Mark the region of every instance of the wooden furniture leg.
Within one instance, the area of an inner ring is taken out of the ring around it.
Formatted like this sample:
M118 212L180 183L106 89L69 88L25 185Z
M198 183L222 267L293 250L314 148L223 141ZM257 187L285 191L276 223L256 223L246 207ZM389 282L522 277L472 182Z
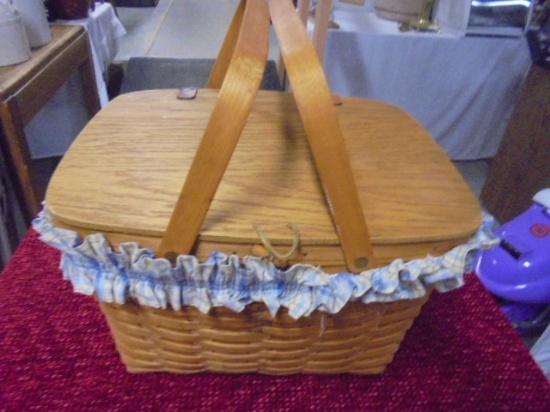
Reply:
M90 58L83 60L78 69L81 81L84 98L89 117L91 118L100 111L101 107L97 87L95 80L95 74L93 62L91 58L91 50L90 52ZM87 47L91 47L89 43Z
M36 178L32 164L32 160L24 131L24 123L22 119L16 99L12 98L0 104L0 114L3 137L11 156L11 169L15 171L16 175L24 202L24 215L27 221L39 212L40 204L43 194L37 184Z
M43 107L76 71L80 74L85 103L89 116L93 117L100 109L100 102L95 79L94 68L88 35L81 26L52 26L52 42L33 51L29 61L16 65L0 68L0 130L8 162L14 177L27 223L40 212L43 193L36 180L30 151L24 129Z

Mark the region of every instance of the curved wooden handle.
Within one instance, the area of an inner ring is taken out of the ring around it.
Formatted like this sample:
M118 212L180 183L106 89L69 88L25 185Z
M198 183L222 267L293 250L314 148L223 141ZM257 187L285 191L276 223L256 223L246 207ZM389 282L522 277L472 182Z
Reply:
M263 0L242 0L231 25L208 83L208 87L221 87L217 103L213 111L156 255L172 258L180 254L190 254L209 208L246 122L262 79L266 64L269 45L269 17L270 13L277 35L299 112L306 131L317 169L340 241L348 269L352 272L358 272L374 266L372 247L345 146L327 82L314 48L290 0L268 0L270 6Z
M208 210L247 120L265 70L269 46L269 11L265 0L242 0L222 48L222 52L214 71L215 75L209 82L209 87L216 87L222 82L217 102L210 118L180 194L157 253L158 257L166 257L170 260L180 254L190 254ZM237 41L233 38L241 22Z
M233 18L215 62L206 85L207 88L219 89L222 85L228 70L241 33L241 28L243 24L243 20L246 7L246 1L241 1L236 10Z
M348 269L352 272L358 272L374 266L372 246L345 145L327 81L320 62L309 36L290 0L268 0L271 18L277 36L295 100L310 144L317 169L340 241Z

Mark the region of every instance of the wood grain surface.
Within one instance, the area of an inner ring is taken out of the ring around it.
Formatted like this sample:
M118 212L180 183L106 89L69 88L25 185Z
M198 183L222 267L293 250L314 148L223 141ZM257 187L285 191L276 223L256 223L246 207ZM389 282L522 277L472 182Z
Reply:
M48 207L59 225L80 229L82 233L102 231L115 236L112 245L138 238L150 247L162 237L209 117L217 98L217 90L200 90L195 101L176 100L177 90L143 91L120 96L99 113L77 138L53 175L46 196ZM466 240L480 226L481 214L478 202L457 170L421 125L401 109L381 102L342 97L342 106L336 106L364 214L369 226L376 258L382 249L395 249L394 257L423 257L435 249L441 253ZM292 95L286 93L259 91L247 123L202 227L197 248L207 255L208 244L232 254L236 247L248 249L259 242L254 225L261 224L273 245L291 245L293 236L286 224L295 223L300 227L302 256L306 247L333 246L338 252L339 244L313 163L303 128ZM407 256L398 255L405 248Z
M291 2L284 0L269 0L269 9L296 104L303 124L319 177L344 256L349 271L356 273L376 266L369 233L355 184L354 178L331 93L319 58L306 30Z
M25 132L25 127L68 79L76 73L80 74L84 103L91 119L100 109L100 105L88 35L81 26L61 26L51 25L52 40L47 44L33 50L31 58L25 62L0 68L0 139L9 165L13 170L15 187L21 196L22 206L25 219L29 222L39 213L44 192L37 181Z
M177 256L183 254L190 254L197 239L207 213L247 121L266 67L269 44L269 11L266 3L262 1L243 1L237 11L222 50L221 56L217 60L213 74L224 78L214 107L190 167L159 248L156 255L168 258L174 262ZM218 71L219 63L225 61L225 56L231 54L231 59L227 69ZM237 42L232 40L233 27L242 22ZM225 53L224 49L233 49L232 53Z
M52 39L49 43L39 48L33 49L31 59L25 62L15 65L0 67L0 98L4 99L11 94L17 92L21 84L27 82L39 73L43 68L57 58L69 44L73 42L76 37L81 34L85 34L85 30L80 26L66 26L52 25L50 28Z

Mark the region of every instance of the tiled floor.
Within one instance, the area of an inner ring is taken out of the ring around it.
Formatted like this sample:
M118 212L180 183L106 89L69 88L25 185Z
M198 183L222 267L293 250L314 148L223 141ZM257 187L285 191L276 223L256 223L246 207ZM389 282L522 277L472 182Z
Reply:
M205 58L212 58L216 57L239 0L160 0L155 8L117 7L119 17L129 33L121 39L119 52L115 59L116 63L126 61L131 57ZM272 41L272 46L270 50L270 58L276 57L277 50L276 43Z

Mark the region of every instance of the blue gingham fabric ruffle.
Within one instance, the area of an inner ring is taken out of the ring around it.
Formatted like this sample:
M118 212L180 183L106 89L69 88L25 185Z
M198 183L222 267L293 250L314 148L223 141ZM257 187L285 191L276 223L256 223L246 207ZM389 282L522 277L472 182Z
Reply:
M442 293L464 285L463 274L470 271L472 258L477 251L494 245L498 240L492 233L492 217L485 216L482 227L468 242L439 257L432 256L407 262L396 260L389 265L355 274L343 272L335 274L324 273L321 268L299 263L284 271L258 257L246 256L241 260L235 255L228 256L220 252L213 252L206 262L200 263L194 255L179 255L175 268L167 259L155 257L155 252L132 242L120 244L120 252L114 251L103 234L92 234L82 240L76 232L54 227L50 214L46 207L32 223L44 242L62 252L61 267L64 278L71 281L75 292L91 295L96 294L100 301L123 304L132 297L141 304L156 308L171 308L178 310L185 306L194 306L205 314L213 307L226 307L239 312L252 302L264 302L273 317L280 307L286 307L293 318L297 319L318 310L332 314L339 312L347 302L390 302L424 296L427 288L432 286Z

